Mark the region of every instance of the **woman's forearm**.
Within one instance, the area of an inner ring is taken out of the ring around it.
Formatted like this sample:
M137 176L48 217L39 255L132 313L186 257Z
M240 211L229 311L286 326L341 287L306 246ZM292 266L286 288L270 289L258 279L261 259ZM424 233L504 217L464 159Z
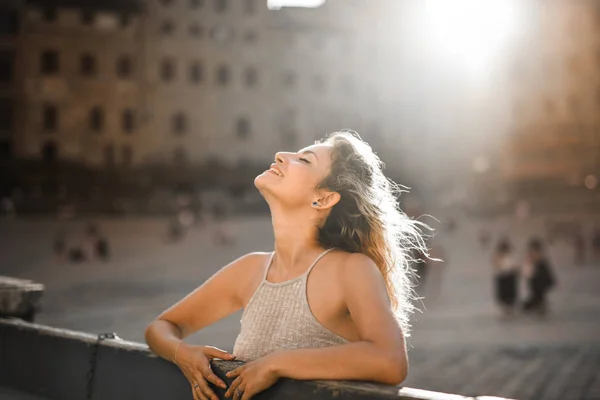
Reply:
M342 345L319 348L283 350L272 354L273 360L273 368L277 376L300 380L361 380L379 382L392 385L397 385L405 379L408 369L408 365L405 351L394 351L382 348L370 342L355 342Z
M160 320L156 320L147 327L145 333L145 338L146 342L152 351L159 356L165 359L176 363L178 361L175 358L177 349L182 343L182 334L178 327L168 321Z

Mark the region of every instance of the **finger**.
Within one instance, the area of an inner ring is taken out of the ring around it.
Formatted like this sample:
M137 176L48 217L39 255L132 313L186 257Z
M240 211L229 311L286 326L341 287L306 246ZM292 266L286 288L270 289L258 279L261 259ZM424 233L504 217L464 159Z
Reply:
M235 392L235 391L241 383L242 382L241 378L237 377L239 378L234 379L232 383L230 385L228 389L225 394L225 397L232 397Z
M227 377L232 378L239 376L244 369L245 369L247 364L245 364L232 370L227 373L226 374Z
M206 400L205 396L203 396L203 395L198 385L197 387L195 382L192 385L192 392L194 400Z
M224 389L227 388L226 384L215 374L214 373L209 363L202 369L202 372L205 379L215 385Z
M225 351L212 346L205 346L205 350L206 348L205 354L206 354L213 358L218 358L226 360L231 360L235 359L235 356Z
M206 380L203 379L203 376L200 380L199 378L197 382L199 385L198 389L203 396L208 399L213 399L217 398L215 394L208 384Z
M234 392L233 399L234 400L240 400L242 397L244 393L244 389L242 384L240 384L236 389Z
M254 395L253 391L249 388L245 388L245 389L241 398L241 400L249 400Z

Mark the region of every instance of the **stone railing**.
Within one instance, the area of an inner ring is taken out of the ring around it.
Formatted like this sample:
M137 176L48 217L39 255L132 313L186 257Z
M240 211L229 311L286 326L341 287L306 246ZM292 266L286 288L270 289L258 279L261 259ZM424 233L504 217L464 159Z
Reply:
M29 323L16 318L0 319L0 387L46 399L75 400L91 399L95 400L134 399L155 400L170 399L192 399L190 385L175 365L152 354L146 345L112 338L108 335L94 335ZM466 397L416 389L396 387L364 382L330 381L298 381L282 379L270 389L258 395L256 399L277 400L315 399L320 400L346 399L395 400L466 400ZM213 371L227 383L232 382L224 374L242 363L233 361L213 361ZM224 399L224 389L214 388L220 399Z
M0 317L17 317L33 323L35 316L41 309L41 301L44 290L44 285L28 280L0 276Z

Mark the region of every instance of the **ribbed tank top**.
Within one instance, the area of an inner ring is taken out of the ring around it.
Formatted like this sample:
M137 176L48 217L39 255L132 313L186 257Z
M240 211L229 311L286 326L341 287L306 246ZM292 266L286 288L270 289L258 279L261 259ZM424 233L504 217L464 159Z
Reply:
M237 359L243 361L252 361L276 350L283 349L308 348L324 347L348 343L347 340L332 332L317 321L309 307L306 293L307 279L311 271L320 259L333 249L329 249L320 254L307 271L300 276L282 283L273 283L266 280L267 275L273 260L274 253L272 253L262 281L248 303L241 317L241 331L236 340L233 351Z

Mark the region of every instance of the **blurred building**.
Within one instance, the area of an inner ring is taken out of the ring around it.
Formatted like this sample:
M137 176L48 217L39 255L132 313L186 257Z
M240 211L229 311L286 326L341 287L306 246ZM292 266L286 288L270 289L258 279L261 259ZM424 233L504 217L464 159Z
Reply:
M525 33L508 64L506 81L510 112L507 119L510 123L498 160L499 176L517 196L535 191L539 194L547 194L546 190L561 188L565 196L573 196L577 189L594 189L600 176L600 4L596 1L581 0L543 2L532 15L530 30Z
M289 9L269 11L264 0L167 0L131 1L37 0L13 4L5 13L14 25L2 37L9 49L2 53L6 86L12 95L3 97L3 113L11 115L10 126L2 134L15 133L3 142L3 151L21 158L76 161L95 166L122 166L148 164L194 164L217 160L230 165L269 161L276 151L307 145L325 133L344 128L370 132L375 140L382 138L376 97L381 86L377 78L377 29L375 8L365 1L330 1L318 9Z
M286 9L279 11L268 11L266 1L252 0L228 0L206 1L159 0L149 2L145 30L149 44L147 50L148 114L151 121L148 125L148 134L156 143L145 153L152 158L166 162L184 163L218 159L229 165L269 162L277 150L293 150L311 143L328 132L343 128L359 129L368 117L360 112L360 104L369 102L363 91L370 86L369 77L360 73L360 61L365 54L361 50L361 32L370 22L367 1L329 1L319 9Z
M19 31L14 35L17 45L14 74L15 100L13 127L13 150L17 157L49 160L65 160L103 166L130 165L136 162L135 146L140 136L139 113L144 97L141 9L140 5L130 1L77 1L69 0L39 1L18 4L19 17Z
M17 44L17 34L19 27L19 16L17 10L13 7L0 5L0 159L4 159L9 158L13 151L14 125L14 116L16 100L16 92L17 88L15 76L15 64Z

